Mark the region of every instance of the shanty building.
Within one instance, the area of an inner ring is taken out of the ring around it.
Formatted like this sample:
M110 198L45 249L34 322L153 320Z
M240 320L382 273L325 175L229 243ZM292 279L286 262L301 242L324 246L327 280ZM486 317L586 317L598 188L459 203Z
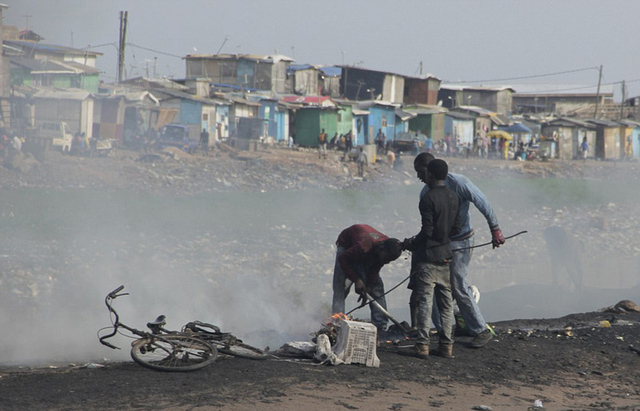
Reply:
M405 85L404 90L404 96L403 100L404 104L409 105L416 104L437 106L438 102L438 96L441 80L431 74L424 77L405 77L404 81Z
M597 103L601 118L602 111L607 109L613 105L613 85L602 85L599 91L595 87L583 88L571 92L567 91L573 86L565 85L518 85L512 99L513 113L523 113L534 114L553 113L558 116L588 119L594 116Z
M287 93L287 69L294 60L286 56L280 55L225 54L218 54L214 55L187 55L184 59L186 63L186 79L201 78L209 78L213 86L228 86L237 87L243 90L250 89L273 92L282 94Z
M323 128L329 140L338 130L338 114L340 110L339 106L331 98L327 97L309 96L305 97L291 96L286 96L282 98L285 103L298 106L295 112L294 128L295 132L295 143L300 146L307 147L318 147L318 137Z
M16 50L20 50L24 58L41 60L56 61L67 63L73 63L78 66L87 66L96 69L97 58L103 54L101 53L58 45L46 44L33 41L10 39L4 39L3 44Z
M399 106L399 104L375 100L360 102L357 107L361 113L366 113L366 127L357 127L359 131L358 135L363 137L364 144L373 144L377 134L380 130L385 136L385 141L392 140L395 138L395 134L396 128L395 124L396 120L396 110Z
M405 80L404 76L392 73L349 66L339 66L342 70L342 75L340 79L340 90L344 98L352 100L378 100L396 104L403 103L405 88Z
M94 96L86 90L74 89L65 89L37 88L25 94L27 102L32 102L31 110L32 112L31 126L37 127L43 122L66 122L72 133L82 132L88 138L93 137L94 112Z
M330 66L317 66L306 64L291 64L287 69L287 93L305 96L329 96L335 98L340 98L340 84L341 68Z
M187 126L189 130L189 137L193 140L199 140L201 131L205 128L215 140L219 138L215 121L216 117L216 106L228 104L219 100L201 97L181 91L168 89L153 89L152 94L159 99L161 108L176 110L176 117L171 121Z
M404 110L414 115L408 122L409 131L416 131L430 137L435 141L445 137L446 129L446 119L445 115L448 110L445 108L433 105L427 105L416 104L406 106Z
M562 117L545 123L541 127L541 133L544 140L557 142L556 155L557 158L565 160L580 158L581 154L580 146L585 136L588 144L587 158L595 158L596 154L596 131L594 125L578 119Z
M513 89L509 87L473 87L454 85L441 85L437 100L442 101L442 106L451 109L470 106L477 107L506 116L511 115Z
M475 117L469 114L459 112L452 111L444 113L445 121L445 130L444 128L445 137L448 135L451 139L462 146L471 146L474 138L474 129Z
M93 93L98 93L99 77L100 70L71 61L67 62L43 59L17 58L11 58L11 83L18 86L25 85L38 87L39 86L63 88L74 88L83 89Z
M590 119L586 121L594 126L596 130L595 153L595 158L603 160L620 160L622 149L624 145L621 140L620 124L612 121L597 119Z
M621 124L621 136L623 139L624 144L623 157L628 160L633 159L637 160L640 159L640 122L629 120L622 120L618 122Z

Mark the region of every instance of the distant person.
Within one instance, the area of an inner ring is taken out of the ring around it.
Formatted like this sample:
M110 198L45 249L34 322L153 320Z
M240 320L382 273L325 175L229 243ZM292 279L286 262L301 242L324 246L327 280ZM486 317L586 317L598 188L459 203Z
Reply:
M360 299L366 300L365 293L367 293L386 310L386 301L384 297L384 285L379 273L383 266L397 259L402 253L401 242L397 239L391 238L370 226L363 224L357 224L344 229L340 234L336 242L337 250L333 278L333 291L332 310L333 314L345 312L345 301L351 289L351 285L355 283L355 292L360 295ZM388 319L381 311L371 304L371 321L380 332L385 330Z
M394 165L396 157L394 152L392 149L388 149L386 155L388 164L392 169L394 166Z
M364 168L365 168L368 161L366 153L364 151L362 146L360 147L359 148L359 153L357 158L358 172L358 176L360 177L364 177Z
M353 148L353 140L352 133L350 130L345 136L345 150L348 154Z
M468 267L471 259L474 242L474 231L471 224L470 215L470 204L473 203L480 213L485 217L491 231L493 248L496 248L505 243L505 239L500 229L497 218L487 198L468 178L460 174L448 173L445 182L445 186L455 193L460 199L459 213L461 220L461 229L460 233L451 238L451 249L461 251L454 252L450 265L451 269L451 283L453 295L468 328L475 336L470 346L474 348L480 348L487 344L493 337L474 298L471 294L469 284L467 283ZM418 170L435 159L431 153L421 153L414 159L414 169ZM441 331L442 327L438 314L431 317L437 329ZM420 199L430 191L429 186L425 185L420 194ZM415 318L415 307L410 306L412 312L411 319ZM438 306L434 306L435 313Z
M543 234L549 254L551 265L551 271L554 285L560 285L560 274L567 274L569 282L568 287L579 291L583 286L583 273L582 256L577 242L570 233L562 227L558 226L552 226L545 229Z
M13 149L19 152L21 151L22 145L22 141L16 134L13 138L12 143L11 145Z
M434 147L434 143L433 140L431 136L427 136L426 142L425 144L426 148L426 152L430 153L432 152Z
M582 141L580 147L582 158L584 160L588 159L587 158L588 152L588 146L587 137L585 136Z
M334 149L337 147L338 137L338 133L336 132L329 142L328 147L333 150Z
M293 149L294 142L293 137L291 134L288 139L288 147L289 149Z
M202 149L203 153L204 156L208 156L209 148L209 142L210 134L204 127L200 135L200 145Z
M318 137L319 153L319 158L326 158L327 156L327 136L325 132L324 127Z
M416 327L418 335L415 345L402 353L426 359L429 355L430 333L430 322L434 300L439 308L439 314L442 330L439 334L439 345L436 354L446 358L453 358L453 337L454 315L450 267L453 256L450 239L461 232L461 218L459 214L459 197L446 187L445 182L448 172L448 164L443 160L435 159L427 164L423 162L417 164L415 168L418 178L429 187L429 191L420 198L419 207L422 223L421 231L414 237L403 241L403 247L412 251L413 257L411 274L413 286L410 301L416 312Z

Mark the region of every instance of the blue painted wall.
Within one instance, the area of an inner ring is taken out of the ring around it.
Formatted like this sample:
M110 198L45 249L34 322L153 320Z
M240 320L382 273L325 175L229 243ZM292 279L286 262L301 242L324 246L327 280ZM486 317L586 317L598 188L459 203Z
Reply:
M369 116L367 115L354 115L355 121L355 127L354 134L353 145L361 145L365 144L365 140L368 132Z
M379 129L386 135L386 140L392 140L395 136L395 108L393 107L374 105L369 108L368 124L369 122L368 132L372 134L368 136L368 143L373 144ZM383 124L387 124L384 127Z
M186 125L191 125L196 124L200 127L202 115L202 104L193 100L181 99L180 116L180 123Z
M276 125L277 127L276 138L278 142L284 140L288 142L288 137L286 134L287 127L286 129L285 125L288 120L287 110L280 107L276 113Z
M277 101L264 99L260 101L261 105L259 109L259 117L265 120L268 126L268 135L277 138L277 131L278 127L276 119L276 116L278 104Z

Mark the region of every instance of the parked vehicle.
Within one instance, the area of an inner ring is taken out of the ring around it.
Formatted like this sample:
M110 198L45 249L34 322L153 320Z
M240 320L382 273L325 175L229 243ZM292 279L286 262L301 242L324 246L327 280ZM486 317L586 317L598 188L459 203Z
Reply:
M160 149L171 146L179 148L188 153L192 153L196 151L199 145L199 141L190 139L188 126L179 124L167 124L161 129L157 143L157 147Z
M407 153L411 153L415 151L416 140L417 138L418 151L422 151L425 146L427 138L424 134L413 132L403 132L397 134L391 143L391 148L397 153L402 152Z
M37 130L37 137L51 139L52 141L52 147L61 149L64 152L70 152L73 138L73 135L67 123L59 121L61 122L41 122Z

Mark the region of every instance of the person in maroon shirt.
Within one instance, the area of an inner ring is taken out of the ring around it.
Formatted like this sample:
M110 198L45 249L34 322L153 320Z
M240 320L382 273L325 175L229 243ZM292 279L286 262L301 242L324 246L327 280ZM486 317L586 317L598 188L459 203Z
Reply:
M386 301L384 297L384 285L380 275L381 268L386 264L397 259L402 254L402 245L400 240L389 237L368 225L362 224L355 224L343 230L336 241L337 249L333 280L333 295L332 310L334 314L345 312L345 301L351 289L351 285L355 283L355 290L363 299L366 292L386 310ZM381 332L385 329L388 319L382 312L371 304L371 321Z

